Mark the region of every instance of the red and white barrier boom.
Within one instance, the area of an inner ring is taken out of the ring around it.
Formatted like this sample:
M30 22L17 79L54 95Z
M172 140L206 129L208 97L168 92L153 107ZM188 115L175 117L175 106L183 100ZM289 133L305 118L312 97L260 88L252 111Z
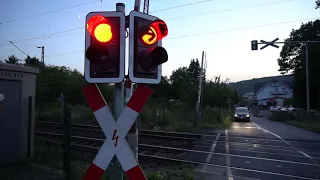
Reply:
M134 155L131 150L130 147L125 139L125 137L148 99L152 95L152 90L146 86L140 84L131 98L116 122L115 121L113 116L110 111L110 110L96 84L91 84L82 89L84 95L105 135L107 138L100 149L96 156L94 160L88 169L86 175L84 176L84 180L99 180L107 168L113 157L115 154L118 159L129 180L147 180L140 166L136 160Z

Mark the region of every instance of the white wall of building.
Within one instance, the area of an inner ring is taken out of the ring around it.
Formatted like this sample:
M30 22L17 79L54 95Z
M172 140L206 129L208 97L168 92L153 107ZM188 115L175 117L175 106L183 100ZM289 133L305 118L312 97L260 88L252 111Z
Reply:
M257 96L258 104L261 105L267 105L268 100L275 97L276 102L277 100L277 105L282 106L283 104L284 99L292 98L293 94L293 90L284 84L284 83L276 81L277 82L271 82L262 87L259 91L258 89L256 96Z

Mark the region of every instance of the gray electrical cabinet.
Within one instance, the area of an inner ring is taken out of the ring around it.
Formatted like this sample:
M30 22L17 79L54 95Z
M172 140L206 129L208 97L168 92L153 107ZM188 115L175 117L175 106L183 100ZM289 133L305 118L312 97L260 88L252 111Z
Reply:
M36 74L38 73L38 69L16 65L0 63L0 165L3 165L20 161L26 160L29 152L31 157L33 153L33 145L34 113L34 105L36 82ZM32 101L31 107L29 107L29 97L31 97Z

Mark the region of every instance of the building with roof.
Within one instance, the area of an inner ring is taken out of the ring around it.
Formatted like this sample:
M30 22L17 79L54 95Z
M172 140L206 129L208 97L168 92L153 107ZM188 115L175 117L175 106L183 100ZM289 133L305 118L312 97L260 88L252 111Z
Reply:
M287 84L274 79L267 83L265 83L259 88L256 92L256 98L259 106L260 105L268 105L268 102L273 104L274 105L283 106L283 103L285 99L287 99L292 98L293 94L293 89L288 86Z

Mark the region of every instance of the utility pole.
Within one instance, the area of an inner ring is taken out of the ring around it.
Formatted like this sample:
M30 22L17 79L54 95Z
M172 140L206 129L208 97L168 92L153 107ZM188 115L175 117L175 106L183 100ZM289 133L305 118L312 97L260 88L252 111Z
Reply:
M259 49L261 50L265 48L270 45L276 48L278 48L280 47L274 44L305 44L305 53L306 77L306 108L308 116L310 113L310 90L309 83L310 85L309 78L309 64L308 45L311 43L320 43L320 41L293 41L277 42L275 42L279 40L279 38L277 38L272 41L268 42L268 41L261 40L260 43L256 40L251 41L251 46L252 50L257 50L258 48L258 44L266 44L264 46Z
M201 99L202 89L203 75L204 77L203 72L204 72L203 70L204 58L205 54L203 50L202 55L201 66L199 76L199 82L198 97L196 105L196 120L194 125L197 129L199 125L201 120L201 111L200 113L201 105Z
M307 113L309 116L310 112L310 95L309 82L310 84L309 79L309 62L308 47L308 43L306 43L305 46L305 51L306 67L306 100L307 106L306 104L307 109Z
M42 52L41 50L41 61L40 59L41 65L41 74L40 79L41 77L40 82L41 91L40 98L40 111L39 115L42 119L44 111L44 99L43 101L44 97L44 46L39 46L36 48L41 48Z

